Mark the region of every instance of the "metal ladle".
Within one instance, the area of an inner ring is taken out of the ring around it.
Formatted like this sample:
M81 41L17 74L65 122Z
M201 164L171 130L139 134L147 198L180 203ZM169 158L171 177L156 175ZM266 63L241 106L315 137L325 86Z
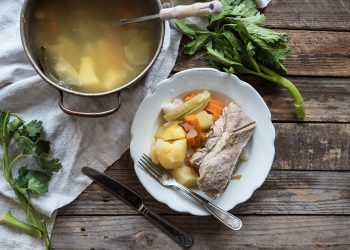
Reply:
M157 14L146 16L128 19L120 19L118 25L122 25L149 20L159 18L163 20L178 19L182 19L187 17L200 16L216 15L221 13L222 9L222 4L219 0L214 0L214 1L202 3L197 3L190 5L179 5L174 7L166 8L161 9L159 13Z

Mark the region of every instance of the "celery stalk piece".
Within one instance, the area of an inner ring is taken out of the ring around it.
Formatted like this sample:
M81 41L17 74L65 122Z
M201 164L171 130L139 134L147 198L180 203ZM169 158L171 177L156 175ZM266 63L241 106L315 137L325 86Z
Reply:
M180 105L180 106L164 115L164 119L169 122L174 121L180 119L187 114L195 109L200 106L202 106L210 101L211 95L207 90L205 90L192 98L188 101Z

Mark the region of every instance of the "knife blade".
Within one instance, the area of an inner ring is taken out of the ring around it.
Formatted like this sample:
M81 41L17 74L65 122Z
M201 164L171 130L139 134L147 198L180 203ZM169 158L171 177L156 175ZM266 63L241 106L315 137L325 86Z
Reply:
M94 169L87 167L82 167L82 173L88 176L115 196L119 198L134 208L166 233L178 243L184 247L188 247L192 245L192 239L189 234L180 229L172 224L166 220L144 205L142 197L141 197L135 192L118 181Z

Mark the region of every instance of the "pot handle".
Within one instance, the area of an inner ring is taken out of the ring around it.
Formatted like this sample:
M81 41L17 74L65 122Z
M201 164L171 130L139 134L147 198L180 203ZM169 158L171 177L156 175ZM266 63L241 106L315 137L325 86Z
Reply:
M64 96L62 91L59 91L60 97L58 102L59 106L63 112L69 115L83 117L101 117L110 115L115 112L119 109L121 105L121 100L120 95L121 94L117 93L117 105L113 108L109 110L100 112L85 112L75 111L68 108L64 106Z

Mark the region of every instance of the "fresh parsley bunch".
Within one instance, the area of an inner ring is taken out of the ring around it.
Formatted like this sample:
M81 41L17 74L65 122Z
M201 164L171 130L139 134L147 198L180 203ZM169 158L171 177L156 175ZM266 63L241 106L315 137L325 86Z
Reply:
M221 14L208 17L209 24L205 30L187 20L177 20L176 25L182 32L193 40L184 47L184 53L191 55L205 47L210 65L214 67L229 73L242 73L256 75L275 83L285 88L292 95L295 105L297 118L302 119L305 115L303 98L294 84L280 75L286 75L287 71L283 65L283 61L290 50L286 43L288 38L286 34L274 31L260 26L267 20L265 16L259 12L253 0L222 0L223 10Z
M14 218L9 211L1 218L0 223L6 224L36 235L45 241L46 248L50 250L50 242L45 221L39 218L39 214L35 211L30 202L30 197L43 194L48 191L48 185L53 173L59 171L62 166L58 159L53 159L49 156L50 148L50 143L39 138L43 130L42 122L35 120L27 123L18 115L14 113L0 111L0 141L2 144L3 153L2 158L2 174L7 183L11 186L19 201L21 206L27 217L27 223ZM21 162L21 167L17 166Z

